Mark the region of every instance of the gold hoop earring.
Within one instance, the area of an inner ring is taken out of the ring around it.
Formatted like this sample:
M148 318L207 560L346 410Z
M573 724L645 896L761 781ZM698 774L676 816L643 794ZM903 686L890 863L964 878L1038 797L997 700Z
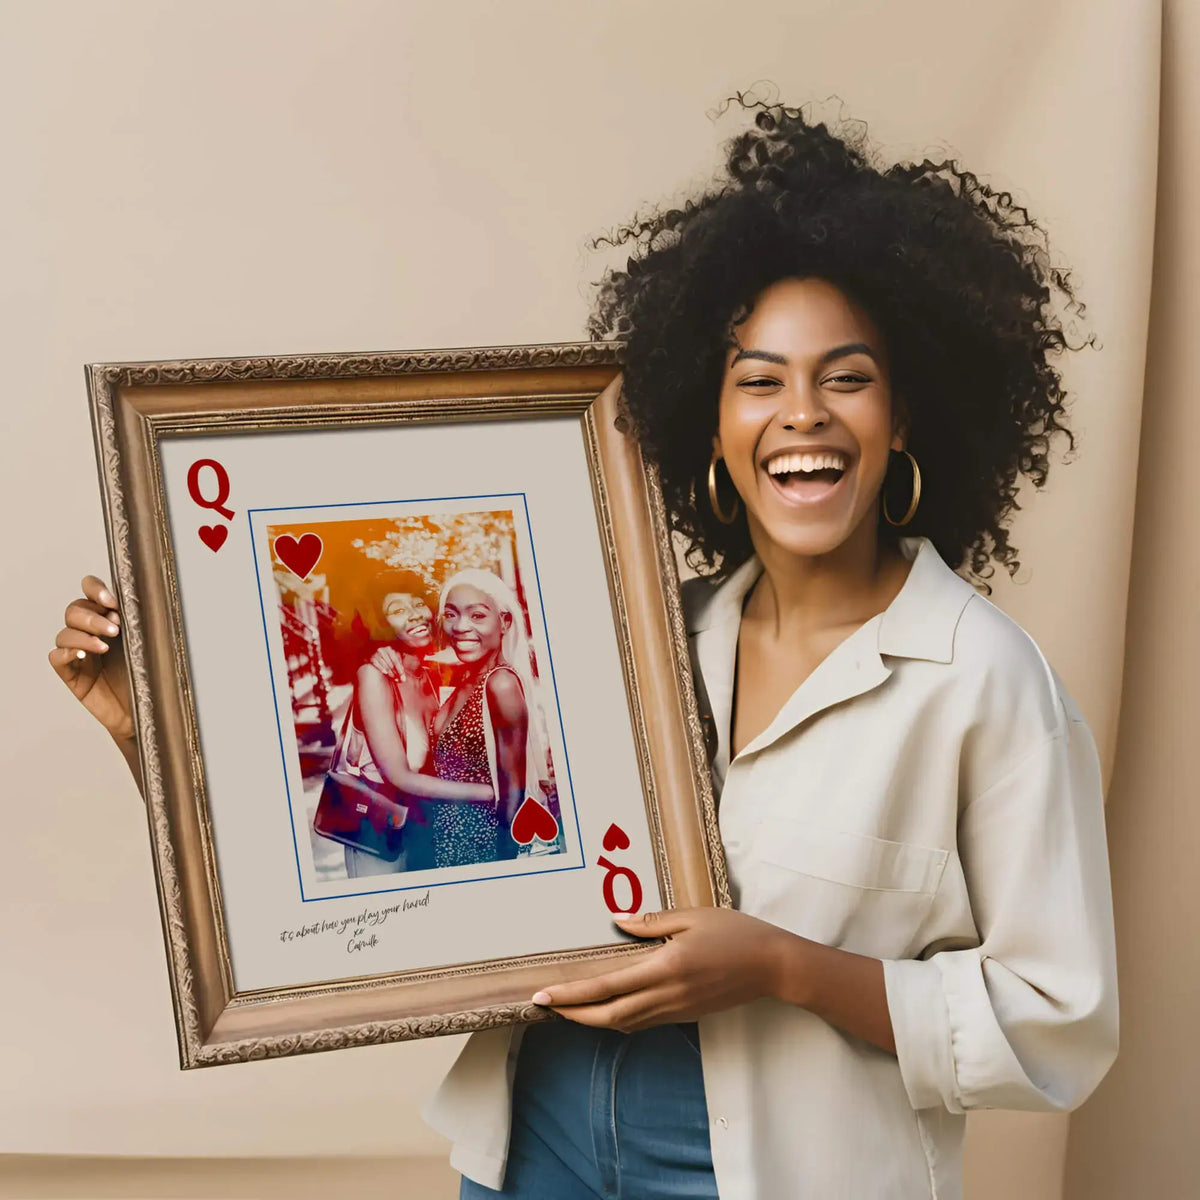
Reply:
M908 524L916 513L919 504L921 493L921 474L914 456L906 450L898 451L907 457L911 466L912 474L912 492L909 506L903 518L896 520L892 519L888 512L886 494L882 499L883 513L889 524L898 527Z
M731 512L727 515L721 508L717 489L716 466L719 458L714 450L708 470L708 493L711 507L718 520L725 525L732 525L737 518L740 506L736 499Z

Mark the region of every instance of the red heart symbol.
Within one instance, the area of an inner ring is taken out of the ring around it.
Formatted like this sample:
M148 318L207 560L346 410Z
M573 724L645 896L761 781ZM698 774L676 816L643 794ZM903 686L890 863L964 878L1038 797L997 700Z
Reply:
M306 532L298 540L290 535L281 535L275 539L273 546L276 557L299 578L303 580L311 573L321 556L323 549L322 539L316 533Z
M605 851L623 850L628 849L630 845L629 837L621 827L614 823L609 826L604 836L602 844Z
M215 552L221 548L228 536L228 527L223 525L215 526L201 526L198 531L200 538L209 549Z
M550 810L531 796L527 796L517 813L511 825L511 836L518 844L527 845L536 837L543 842L553 842L558 834L558 824Z

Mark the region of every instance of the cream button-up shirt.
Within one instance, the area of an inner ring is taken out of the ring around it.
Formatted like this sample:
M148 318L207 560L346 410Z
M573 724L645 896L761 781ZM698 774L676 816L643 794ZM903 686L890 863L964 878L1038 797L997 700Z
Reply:
M718 736L713 772L720 794L719 816L735 907L815 941L882 959L897 1056L845 1033L806 1010L770 998L703 1017L699 1025L714 1168L721 1200L958 1200L961 1196L961 1149L967 1110L983 1108L1070 1111L1092 1092L1117 1055L1118 1008L1113 921L1099 763L1090 730L1032 638L947 566L927 538L904 538L900 545L913 567L893 603L846 638L799 687L766 730L728 761L737 638L744 598L763 568L752 558L716 589L699 580L684 587L688 625ZM474 1034L425 1113L430 1123L454 1141L451 1164L486 1186L502 1186L519 1029Z

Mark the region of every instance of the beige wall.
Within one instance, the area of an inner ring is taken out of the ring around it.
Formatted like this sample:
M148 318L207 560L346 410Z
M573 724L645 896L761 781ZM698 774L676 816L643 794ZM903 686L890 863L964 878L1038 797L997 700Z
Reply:
M1168 5L1164 29L1162 149L1151 319L1121 724L1108 816L1116 911L1122 1010L1122 1048L1116 1065L1091 1102L1071 1119L1066 1196L1071 1200L1119 1200L1144 1196L1162 1200L1189 1200L1200 1192L1200 880L1196 854L1200 844L1200 618L1200 538L1194 526L1200 507L1200 417L1195 374L1196 335L1200 327L1200 76L1200 5L1182 2Z
M895 156L959 151L968 165L1020 194L1048 224L1062 258L1073 265L1103 350L1075 357L1069 368L1082 440L1078 461L1029 504L1017 530L1027 569L997 596L1040 640L1092 721L1107 762L1115 745L1150 270L1158 87L1158 5L1124 0L1021 0L978 6L951 0L746 0L412 3L79 1L0 8L0 104L7 118L0 283L7 370L1 477L9 585L4 599L10 666L0 717L14 734L0 747L6 811L0 970L0 1149L34 1155L292 1156L442 1154L415 1112L457 1047L451 1040L179 1073L143 815L114 752L72 707L43 658L79 574L105 560L80 364L96 360L505 343L579 338L599 261L584 252L585 236L707 175L733 123L712 124L704 114L733 89L771 78L790 101L839 95ZM968 1168L973 1200L1059 1198L1066 1122L1033 1114L972 1117Z

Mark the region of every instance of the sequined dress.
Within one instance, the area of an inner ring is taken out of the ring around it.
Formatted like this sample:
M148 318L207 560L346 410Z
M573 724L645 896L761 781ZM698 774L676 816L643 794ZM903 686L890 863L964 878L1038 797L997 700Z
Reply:
M444 801L426 806L430 813L435 867L445 867L495 861L497 857L499 819L496 805ZM460 709L441 731L434 748L434 763L437 776L442 779L493 785L484 730L483 699L487 682L494 670L509 669L498 666L477 682Z

